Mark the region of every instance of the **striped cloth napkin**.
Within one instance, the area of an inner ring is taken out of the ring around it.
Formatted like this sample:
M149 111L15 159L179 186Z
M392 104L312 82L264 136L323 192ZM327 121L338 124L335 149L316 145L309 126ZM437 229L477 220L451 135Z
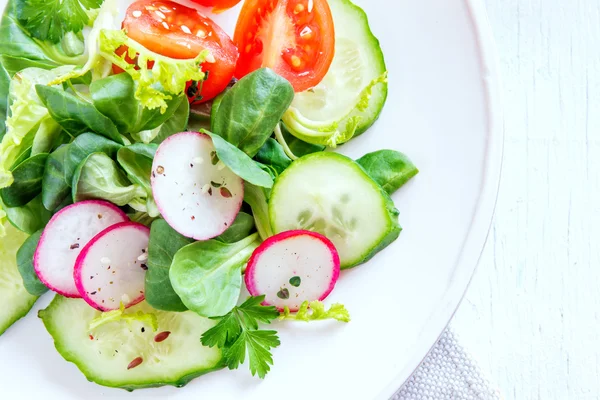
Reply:
M431 352L413 375L397 393L390 400L501 400L500 394L485 378L477 365L459 343L453 331L449 328L442 336Z

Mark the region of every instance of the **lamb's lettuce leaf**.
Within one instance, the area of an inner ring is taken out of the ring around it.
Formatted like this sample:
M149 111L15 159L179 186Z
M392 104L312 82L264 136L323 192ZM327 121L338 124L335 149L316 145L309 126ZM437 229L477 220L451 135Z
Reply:
M33 261L35 252L42 234L43 230L38 230L26 239L19 249L16 256L17 262L17 267L22 278L24 287L31 295L40 296L47 292L48 289L40 280L34 269Z
M101 113L89 102L58 87L54 87L43 85L36 85L35 89L39 97L53 119L68 133L74 137L86 132L95 132L124 145L124 140L112 120Z
M253 234L238 242L229 244L214 240L193 243L181 248L175 254L169 272L170 281L174 290L187 308L202 316L211 317L223 316L232 310L239 299L242 281L242 271L254 250L261 244L257 234Z
M153 159L159 145L153 144L136 143L122 148L118 151L117 158L118 163L125 171L130 181L142 187L146 192L146 212L151 217L158 217L160 213L154 200L150 181Z
M262 240L265 240L274 235L274 233L269 218L267 189L245 182L244 185L245 188L244 193L244 200L251 208L257 230Z
M268 68L261 68L247 75L241 79L221 97L211 116L211 130L253 158L270 136L294 98L294 90L289 82Z
M72 186L72 190L73 202L77 202L92 199L99 199L106 200L120 206L129 205L138 211L142 211L146 212L145 204L146 192L140 185L129 182L125 175L114 161L110 157L103 153L93 153L83 160L77 168L73 177Z
M136 141L141 141L148 143L155 139L159 134L162 126L178 112L180 104L184 102L184 96L175 97L167 101L168 109L163 114L159 108L151 110L142 106L135 96L137 84L130 75L122 73L92 82L90 86L90 93L94 106L103 114L111 119L115 123L120 133L130 133Z
M12 226L25 233L32 234L40 229L44 228L49 221L53 213L44 208L40 195L26 205L21 207L8 207L4 205L0 198L0 223L4 223L4 220L8 220ZM0 238L4 236L4 233L0 227Z
M379 150L365 155L356 161L369 175L372 179L382 187L388 194L392 194L412 178L417 175L419 171L413 162L404 154L394 150Z
M220 136L202 129L202 132L210 136L215 147L218 160L226 165L230 170L243 179L248 182L261 187L270 188L273 186L273 178L261 168L260 164L253 160L245 153L224 139Z

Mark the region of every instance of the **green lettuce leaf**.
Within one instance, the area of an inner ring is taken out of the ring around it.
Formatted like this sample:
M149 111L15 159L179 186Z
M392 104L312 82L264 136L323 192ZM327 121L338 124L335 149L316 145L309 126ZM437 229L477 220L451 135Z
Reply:
M329 310L325 310L325 305L319 301L314 301L310 302L306 301L301 304L299 309L295 314L291 313L287 305L284 309L279 318L281 320L292 320L308 322L312 321L332 319L342 322L350 322L350 315L344 305L336 303L331 306Z
M112 69L112 65L110 61L104 59L100 52L99 38L102 30L107 29L114 29L119 20L118 17L118 0L105 0L98 12L98 14L94 21L93 27L86 39L86 48L87 60L84 65L58 77L49 84L53 85L60 84L69 80L80 77L91 71L94 80L108 76Z
M187 81L202 81L205 76L200 67L209 53L205 51L201 52L195 59L173 59L150 51L137 42L129 38L122 30L101 30L99 37L99 44L100 54L107 60L123 69L127 73L138 83L135 96L144 107L151 109L160 108L162 112L166 112L168 106L167 101L184 93ZM120 46L127 46L128 51L121 56L114 53ZM126 55L133 59L138 58L137 68L125 60Z
M9 106L9 115L6 121L6 132L0 144L0 188L10 186L13 181L11 170L15 163L24 152L31 148L38 131L43 133L43 135L52 137L60 128L52 119L48 111L37 94L35 88L36 84L46 84L56 77L73 68L69 66L65 66L50 71L37 68L28 68L16 74L12 79L10 83L8 100Z
M135 321L151 327L156 332L158 328L158 320L155 314L149 313L144 313L141 311L131 314L125 314L125 308L122 302L119 309L102 313L91 321L88 328L90 332L103 325L114 322L124 321L130 324Z

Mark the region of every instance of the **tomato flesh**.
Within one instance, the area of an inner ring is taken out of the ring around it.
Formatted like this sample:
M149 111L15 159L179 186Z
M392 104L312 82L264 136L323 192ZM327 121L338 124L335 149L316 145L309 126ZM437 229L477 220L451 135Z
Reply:
M194 2L203 6L208 7L213 7L213 12L218 13L226 10L233 7L238 4L242 0L191 0Z
M231 39L216 23L196 10L171 1L155 1L142 0L133 3L127 10L123 26L128 36L153 52L175 59L189 59L197 57L199 53L206 49L210 51L211 55L202 65L202 70L208 72L208 77L202 84L202 89L195 101L206 101L213 98L224 90L232 79L238 57L238 51ZM134 63L134 59L127 62Z
M234 41L241 53L236 67L235 76L240 78L261 67L268 67L290 81L297 93L315 86L323 79L331 64L335 49L335 35L332 15L326 0L246 0L236 26Z

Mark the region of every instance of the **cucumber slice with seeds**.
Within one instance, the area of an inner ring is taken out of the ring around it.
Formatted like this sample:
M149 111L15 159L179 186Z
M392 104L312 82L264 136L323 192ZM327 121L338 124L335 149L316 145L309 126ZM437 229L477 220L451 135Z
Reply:
M17 267L16 253L28 236L24 233L18 230L8 223L4 223L7 235L0 240L0 299L2 299L3 305L0 309L0 336L15 322L26 315L33 306L38 297L28 293L24 286L23 281Z
M158 321L158 331L153 331L152 327L137 320L131 321L118 320L106 323L90 330L90 321L102 314L80 299L70 299L57 295L46 309L39 312L39 316L54 340L57 350L66 360L74 363L89 380L101 385L129 390L170 385L180 387L185 385L194 378L223 367L222 354L219 349L201 346L200 337L204 332L214 326L215 322L191 312L174 313L155 310L143 302L128 309L126 314L133 314L139 311L154 314Z
M323 152L308 155L297 160L280 175L273 188L269 202L269 212L272 225L275 233L297 229L315 231L324 235L333 242L339 253L342 269L353 267L366 261L395 240L401 231L398 221L398 212L389 196L378 184L374 182L360 166L350 158L337 153Z
M371 32L365 12L349 0L329 0L335 27L336 45L334 58L331 67L322 81L315 87L307 91L296 94L293 103L283 118L285 125L293 135L309 143L332 146L343 143L364 132L374 123L379 116L386 100L388 87L385 60L378 40Z

